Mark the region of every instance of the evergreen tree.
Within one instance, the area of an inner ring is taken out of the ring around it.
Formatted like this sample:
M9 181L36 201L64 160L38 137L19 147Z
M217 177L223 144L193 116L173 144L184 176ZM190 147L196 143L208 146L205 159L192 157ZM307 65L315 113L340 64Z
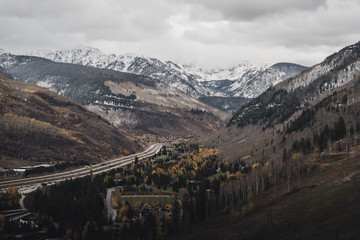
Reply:
M351 125L350 132L351 137L353 134L354 136L355 131L353 125Z
M285 147L283 150L283 162L286 162L287 158L287 154L286 149Z
M339 117L338 121L334 123L334 127L332 133L332 141L336 141L341 139L342 138L346 135L346 125L344 120L343 117Z
M177 233L179 229L180 219L180 207L179 200L176 198L175 197L174 204L173 213L172 217L174 225L174 232Z
M347 94L345 94L342 99L342 104L347 104L347 99L348 101L347 97Z

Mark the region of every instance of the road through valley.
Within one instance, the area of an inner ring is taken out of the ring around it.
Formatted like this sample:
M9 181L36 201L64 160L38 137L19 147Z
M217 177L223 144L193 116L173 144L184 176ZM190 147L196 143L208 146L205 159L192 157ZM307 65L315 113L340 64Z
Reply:
M70 179L87 176L91 174L94 175L100 174L126 165L131 163L135 161L135 156L140 161L147 158L152 156L156 153L160 151L162 144L153 144L145 150L145 151L127 156L122 157L88 166L68 171L51 174L33 177L29 178L25 178L9 180L0 181L0 189L6 188L10 186L16 186L20 187L38 184L50 184L63 181Z

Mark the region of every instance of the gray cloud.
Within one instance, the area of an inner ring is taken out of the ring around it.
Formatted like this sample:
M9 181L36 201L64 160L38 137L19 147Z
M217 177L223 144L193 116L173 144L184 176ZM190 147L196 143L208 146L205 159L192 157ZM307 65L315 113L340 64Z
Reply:
M300 59L295 57L301 55L301 63L308 64L312 64L322 60L325 56L333 51L338 50L346 45L351 44L360 40L360 31L357 31L357 24L360 20L359 12L360 6L358 2L350 0L344 1L328 0L327 7L319 8L315 8L311 11L291 11L273 15L265 15L255 20L249 21L230 20L206 21L199 21L198 24L188 29L184 33L184 37L192 41L208 44L226 44L231 45L236 49L252 48L256 53L259 47L266 53L270 48L274 49L273 53L267 58L270 62L272 57L283 56L284 60L289 59ZM317 53L321 52L323 55L316 58L311 58L315 52ZM309 57L308 61L303 59L307 53ZM263 54L256 58L264 59ZM305 54L300 54L302 50ZM278 3L282 1L274 1Z
M0 5L0 20L2 24L0 34L0 48L17 53L21 53L40 48L61 49L89 45L109 53L123 53L130 52L157 57L161 59L195 63L204 66L230 66L246 60L258 63L266 62L289 61L310 65L317 63L331 53L360 40L360 31L357 26L360 21L360 3L356 0L266 0L229 0L223 1L201 0L151 0L61 0L1 0Z
M290 11L314 11L320 7L325 7L327 2L326 0L268 0L267 1L261 0L228 0L224 1L212 0L181 0L181 2L191 5L201 6L214 12L220 13L223 19L234 20L253 20L257 18L277 14L279 14ZM197 15L194 11L192 15L195 19Z
M80 10L88 5L88 1L82 0L70 1L72 0L61 0L63 1L49 0L46 1L42 0L30 0L32 1L24 0L15 0L17 1L9 0L2 0L0 3L0 15L5 16L30 19L33 18L49 18L58 17L66 13L72 13L76 14Z
M8 0L0 1L0 18L2 21L2 32L5 36L0 39L0 43L12 45L9 41L18 42L20 46L37 47L53 45L56 48L69 41L74 43L65 45L84 45L100 39L116 40L120 42L127 41L142 41L151 38L160 36L165 33L171 27L165 22L173 11L168 7L162 12L158 12L163 6L159 0L154 0L151 5L145 0L140 1L124 0L119 1L111 0L98 1L76 0L65 0L61 1L45 0L36 0L32 1L22 0L16 1Z

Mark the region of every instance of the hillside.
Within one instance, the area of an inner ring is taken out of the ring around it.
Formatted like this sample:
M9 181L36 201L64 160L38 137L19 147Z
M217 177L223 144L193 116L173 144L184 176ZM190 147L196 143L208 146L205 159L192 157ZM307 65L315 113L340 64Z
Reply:
M320 132L327 124L329 128L333 128L335 123L342 117L349 132L351 126L356 127L359 101L360 55L360 43L357 44L347 47L329 57L323 62L313 67L299 75L270 88L265 92L242 107L232 118L227 128L223 128L204 142L222 146L225 158L234 160L250 154L253 162L260 161L264 162L270 158L277 158L282 159L283 150L289 151L296 140L300 142L301 138L308 139L313 144L315 140L313 135Z
M43 58L2 54L0 58L0 64L4 69L5 73L19 80L35 84L53 91L61 95L71 98L80 103L90 110L100 115L117 127L128 132L140 134L149 133L159 135L199 135L211 132L220 127L229 116L225 112L209 106L191 97L183 92L160 81L144 76L104 69L82 66L73 64L57 63ZM190 109L201 110L193 113Z
M74 163L84 161L89 163L96 162L139 150L140 146L123 135L108 122L99 116L87 110L79 104L65 97L56 94L50 91L31 84L10 79L0 72L0 102L1 106L0 111L0 167L5 168L12 168L20 166L33 165L55 161L62 161Z
M193 228L189 233L183 235L178 239L280 239L358 239L360 234L357 227L359 223L358 216L360 212L359 201L360 167L358 160L360 152L360 122L358 117L360 113L360 42L343 49L296 77L286 80L271 88L247 104L236 113L227 127L223 128L210 138L204 139L204 144L210 146L220 146L222 157L227 160L224 164L234 170L226 173L226 179L232 180L221 188L226 193L222 197L227 206L226 210L229 214L208 221Z
M291 191L287 192L288 187L286 183L282 182L274 189L262 192L262 195L252 198L251 204L245 203L237 207L227 214L216 217L194 226L188 231L171 239L194 239L198 240L213 239L223 239L227 240L234 239L305 239L360 239L359 223L360 205L360 164L358 160L360 156L360 147L351 148L350 157L348 161L344 151L337 153L324 155L316 161L321 167L310 174L299 178L292 179Z
M232 118L228 125L237 125L240 127L250 124L263 124L269 127L283 122L288 119L297 111L307 106L312 105L315 101L328 93L334 89L343 86L348 82L357 80L359 76L360 66L360 42L347 47L337 53L330 56L321 63L303 72L297 76L284 81L272 87L255 99L242 107Z

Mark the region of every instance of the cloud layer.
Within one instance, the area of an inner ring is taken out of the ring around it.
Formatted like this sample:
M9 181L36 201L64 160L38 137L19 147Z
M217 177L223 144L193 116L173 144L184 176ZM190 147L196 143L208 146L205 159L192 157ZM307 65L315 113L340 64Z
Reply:
M257 63L286 61L309 65L315 64L327 56L345 46L360 41L360 31L357 25L360 21L360 3L356 0L250 0L229 0L225 1L207 0L95 0L64 0L60 1L50 0L1 0L0 5L0 20L2 24L0 35L0 48L17 53L24 53L28 51L41 48L61 49L90 45L108 53L135 53L157 57L161 59L192 63L212 67L230 66L246 60Z

